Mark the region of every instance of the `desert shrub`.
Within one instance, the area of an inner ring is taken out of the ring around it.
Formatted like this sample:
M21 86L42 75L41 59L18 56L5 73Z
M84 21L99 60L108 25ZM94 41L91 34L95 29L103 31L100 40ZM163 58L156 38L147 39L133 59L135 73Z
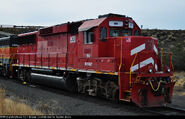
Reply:
M6 99L5 96L5 90L1 89L0 90L0 115L43 115L43 113L39 111L33 109L29 106L23 103L17 102L14 101L10 99Z

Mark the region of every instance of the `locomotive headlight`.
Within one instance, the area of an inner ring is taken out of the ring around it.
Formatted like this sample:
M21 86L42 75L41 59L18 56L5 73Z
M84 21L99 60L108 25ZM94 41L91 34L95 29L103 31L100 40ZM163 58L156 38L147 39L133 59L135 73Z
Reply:
M149 69L149 73L152 73L152 69Z
M167 72L171 72L170 67L169 69L168 67Z

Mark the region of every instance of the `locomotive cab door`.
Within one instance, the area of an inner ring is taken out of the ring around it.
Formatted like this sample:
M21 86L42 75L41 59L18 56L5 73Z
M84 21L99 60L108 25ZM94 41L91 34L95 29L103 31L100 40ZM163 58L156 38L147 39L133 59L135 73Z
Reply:
M91 29L86 31L80 32L79 36L78 49L78 57L79 55L78 59L79 57L78 62L78 67L82 69L88 70L89 69L95 69L96 67L96 65L93 60L94 57L97 57L97 47L96 43L94 39L95 39L95 35L93 29Z

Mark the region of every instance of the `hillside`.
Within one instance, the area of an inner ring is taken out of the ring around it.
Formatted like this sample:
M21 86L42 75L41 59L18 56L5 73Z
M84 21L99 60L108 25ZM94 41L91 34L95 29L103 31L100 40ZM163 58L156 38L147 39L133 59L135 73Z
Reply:
M150 29L144 29L146 30L142 30L142 35L147 36L151 36L156 38L159 39L159 47L164 48L165 51L172 52L173 54L173 58L172 58L175 69L176 70L184 70L185 72L185 30L162 30L152 29L148 30Z
M39 29L40 28L44 28L41 26L30 26L26 27L22 26L16 26L8 27L4 27L0 26L0 31L13 34L17 34L29 32L35 31Z
M173 54L173 63L176 71L177 70L184 70L185 72L185 30L167 30L149 29L143 29L142 31L142 35L147 36L151 36L156 38L159 39L159 47L164 48L165 51L172 52ZM38 30L38 28L42 28L40 27L36 27L32 26L32 27L19 28L13 27L15 28L4 28L0 27L0 31L7 32L7 33L16 34L30 32Z

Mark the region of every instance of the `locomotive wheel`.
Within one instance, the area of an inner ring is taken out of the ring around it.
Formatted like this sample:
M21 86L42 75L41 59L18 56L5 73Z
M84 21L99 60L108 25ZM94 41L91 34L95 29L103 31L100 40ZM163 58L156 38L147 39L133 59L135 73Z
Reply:
M26 70L25 75L25 81L31 83L31 70Z
M14 67L13 72L11 72L12 79L13 78L18 79L18 75L17 68L16 70Z
M6 77L6 71L4 67L2 70L2 73L3 77Z
M5 79L8 78L8 72L5 67L4 69L3 67L2 72L3 77L5 77Z
M23 82L24 82L25 78L24 80L25 76L24 69L20 69L18 72L18 79Z
M119 91L120 90L116 89L113 95L113 100L117 103L119 103Z
M30 70L22 69L18 71L18 79L22 81L23 82L31 82L31 71Z
M67 88L70 92L78 92L78 85L76 79L76 75L73 73L68 73L66 77L65 76L66 80L66 84Z
M87 96L89 96L89 91L88 93L89 86L85 86L84 90L84 94Z

